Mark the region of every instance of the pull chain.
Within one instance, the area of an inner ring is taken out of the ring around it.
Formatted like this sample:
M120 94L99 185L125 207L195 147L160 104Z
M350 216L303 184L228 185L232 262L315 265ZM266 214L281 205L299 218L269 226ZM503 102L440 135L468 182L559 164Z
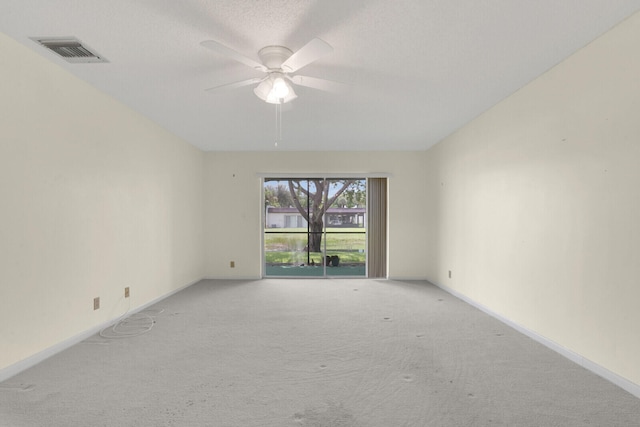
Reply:
M277 103L279 104L275 104L276 108L276 136L275 147L277 147L278 143L282 141L282 103Z

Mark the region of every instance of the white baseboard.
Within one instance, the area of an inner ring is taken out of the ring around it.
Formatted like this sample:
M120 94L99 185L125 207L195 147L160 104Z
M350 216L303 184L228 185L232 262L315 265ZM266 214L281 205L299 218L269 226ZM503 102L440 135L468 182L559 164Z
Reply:
M91 328L79 334L69 338L11 365L0 370L0 382L4 381L26 370L88 338L113 325L120 320L122 316L117 317ZM170 292L148 302L141 306L129 311L126 315L131 315L141 311L159 302L168 297L177 293L202 280L198 279Z
M640 399L640 386L598 364L567 348L547 338L496 313L487 307L450 288L446 286L433 283L436 286L450 294L484 312L543 345L565 357L575 363L618 386Z

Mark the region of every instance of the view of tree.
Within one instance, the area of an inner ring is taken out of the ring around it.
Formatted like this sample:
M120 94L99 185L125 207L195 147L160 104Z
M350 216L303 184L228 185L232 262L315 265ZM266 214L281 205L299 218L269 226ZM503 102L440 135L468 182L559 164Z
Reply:
M292 196L294 205L309 225L308 248L310 252L322 252L322 238L324 226L323 218L328 208L332 206L344 194L346 207L355 207L359 202L364 204L364 180L325 180L321 179L297 180L288 180L289 191Z
M352 208L365 207L366 201L366 181L361 179L291 179L287 180L272 180L273 184L266 183L264 188L265 206L282 207L295 207L303 218L307 221L309 227L308 246L309 252L322 252L322 239L324 228L324 216L329 207L340 208Z
M265 204L269 206L280 207L294 207L294 203L289 189L286 185L282 184L278 184L277 187L271 186L265 186Z
M264 188L264 192L265 206L279 206L279 204L277 205L275 204L279 202L277 200L277 196L273 187L271 186L265 186Z
M353 208L364 208L366 203L366 197L365 180L352 180L350 185L346 188L341 197L338 198L335 203L331 205L332 207Z

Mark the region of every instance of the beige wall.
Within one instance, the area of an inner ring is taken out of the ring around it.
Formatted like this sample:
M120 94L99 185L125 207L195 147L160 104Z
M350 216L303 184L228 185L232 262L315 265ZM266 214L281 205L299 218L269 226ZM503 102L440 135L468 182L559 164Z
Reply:
M0 92L0 290L0 370L120 315L129 307L134 308L203 277L203 153L187 144L0 33L2 58ZM122 296L125 285L131 287L131 298L126 302ZM93 311L93 297L101 297L101 309Z
M427 197L432 201L427 216L430 226L427 231L429 252L428 279L448 287L499 314L640 385L640 117L640 13L636 15L556 67L427 152Z
M261 274L261 212L263 208L261 197L262 180L259 173L269 173L276 177L283 177L289 174L354 174L389 173L389 277L424 278L426 273L425 267L424 238L426 226L422 216L429 202L424 196L423 184L426 176L424 166L425 152L369 152L365 153L345 152L266 152L262 153L232 152L214 152L206 154L205 201L206 270L208 277L223 278L258 278ZM235 261L236 267L232 269L228 265L231 260Z

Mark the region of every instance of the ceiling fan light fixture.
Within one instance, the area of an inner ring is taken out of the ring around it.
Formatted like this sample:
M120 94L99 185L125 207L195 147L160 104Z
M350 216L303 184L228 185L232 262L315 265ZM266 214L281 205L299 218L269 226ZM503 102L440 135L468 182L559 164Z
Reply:
M270 93L266 100L267 103L276 104L281 104L289 102L298 97L291 86L288 82L283 81L283 85L285 85L286 90L280 90L274 87Z
M290 91L289 86L282 77L275 77L272 89L272 93L275 97L280 98L284 98L288 95Z
M272 73L269 77L261 82L254 90L254 92L259 98L268 103L275 104L280 104L285 103L297 98L292 86L286 80L283 75L276 73Z
M268 78L262 81L258 86L254 88L254 93L261 99L265 101L266 101L268 96L272 89L272 84L271 80Z

